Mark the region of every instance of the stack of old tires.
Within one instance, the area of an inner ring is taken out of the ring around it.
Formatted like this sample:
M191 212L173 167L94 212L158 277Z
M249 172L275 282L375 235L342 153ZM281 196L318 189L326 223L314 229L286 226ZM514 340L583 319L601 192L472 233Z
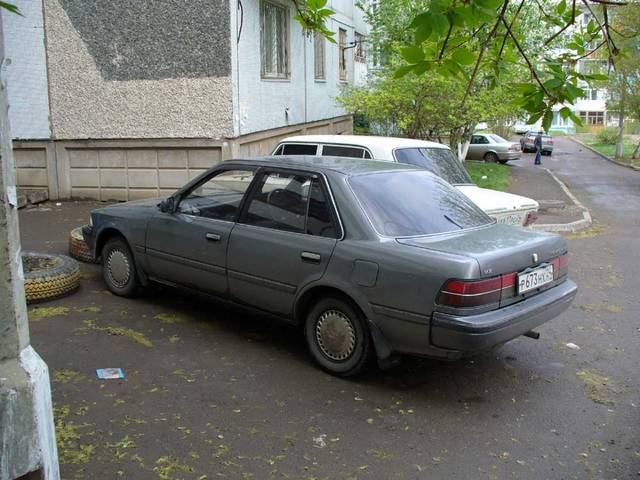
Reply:
M82 227L77 227L70 232L69 241L69 254L74 258L80 261L91 263L95 263L88 246L84 240L82 232Z
M35 303L64 296L76 290L80 284L80 274L78 262L64 255L29 252L22 252L22 260L24 275L24 285L27 303Z

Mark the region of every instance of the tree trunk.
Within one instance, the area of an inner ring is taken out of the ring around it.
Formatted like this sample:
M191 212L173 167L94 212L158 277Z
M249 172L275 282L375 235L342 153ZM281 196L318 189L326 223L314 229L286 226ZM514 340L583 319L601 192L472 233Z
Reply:
M624 121L625 111L626 83L626 77L623 76L621 87L619 107L618 112L619 116L618 121L618 134L616 144L615 154L615 158L618 160L622 159L623 155L624 139Z
M640 141L637 146L635 148L632 154L632 158L635 159L639 158L640 156Z

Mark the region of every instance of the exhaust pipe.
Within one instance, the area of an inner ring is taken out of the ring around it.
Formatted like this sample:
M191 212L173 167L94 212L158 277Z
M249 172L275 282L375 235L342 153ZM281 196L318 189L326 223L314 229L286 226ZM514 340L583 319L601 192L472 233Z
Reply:
M531 338L537 340L540 338L540 333L533 330L531 330L524 333L523 336Z

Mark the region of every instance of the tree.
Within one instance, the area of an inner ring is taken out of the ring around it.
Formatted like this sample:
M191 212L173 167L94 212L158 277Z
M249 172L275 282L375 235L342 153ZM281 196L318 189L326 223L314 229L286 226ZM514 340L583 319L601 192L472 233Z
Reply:
M624 125L625 119L630 118L640 120L640 38L638 34L640 30L640 3L634 2L620 7L615 11L611 21L612 33L616 44L620 45L622 52L617 60L616 69L604 84L609 92L609 98L607 103L608 109L618 112L618 131L615 154L615 158L620 159L623 155ZM632 158L637 158L639 154L640 142L633 152Z

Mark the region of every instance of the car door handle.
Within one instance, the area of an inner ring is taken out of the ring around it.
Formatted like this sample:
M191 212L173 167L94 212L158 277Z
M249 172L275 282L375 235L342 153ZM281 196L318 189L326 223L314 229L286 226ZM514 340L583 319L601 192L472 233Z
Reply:
M320 263L321 259L321 255L316 253L304 251L302 252L301 253L301 260L306 261L314 263Z
M221 240L221 235L214 233L208 232L210 233L206 233L205 236L207 240L216 242Z

